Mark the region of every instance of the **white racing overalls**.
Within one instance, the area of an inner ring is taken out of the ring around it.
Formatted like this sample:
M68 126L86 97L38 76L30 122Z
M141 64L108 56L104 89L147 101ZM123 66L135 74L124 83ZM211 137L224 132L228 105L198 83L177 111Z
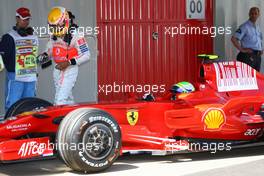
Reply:
M77 65L69 65L66 69L62 71L54 68L53 76L55 87L56 92L55 93L54 104L57 105L69 104L73 104L74 102L72 91L73 88L77 79L78 73L78 66L85 62L89 60L90 56L90 51L87 44L84 35L76 33L72 34L72 39L70 45L61 38L58 37L56 40L50 39L47 45L47 51L48 55L52 58L55 64L60 62L69 61L72 59L75 59Z

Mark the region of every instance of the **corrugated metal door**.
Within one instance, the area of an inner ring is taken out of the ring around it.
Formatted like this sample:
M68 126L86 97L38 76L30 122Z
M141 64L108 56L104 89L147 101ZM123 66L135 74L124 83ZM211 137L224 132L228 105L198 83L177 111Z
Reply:
M122 89L127 85L141 86L146 85L158 85L156 86L166 85L167 90L173 84L183 80L190 81L195 81L198 70L198 61L195 56L199 53L213 53L213 39L208 35L174 35L173 37L165 32L171 27L176 27L180 25L201 26L212 26L213 22L213 0L206 0L206 20L186 20L185 0L97 0L97 24L100 30L98 37L98 88L99 92L98 97L99 101L117 101L124 100L126 97ZM115 92L114 88L116 85L120 86ZM105 91L112 91L111 93Z

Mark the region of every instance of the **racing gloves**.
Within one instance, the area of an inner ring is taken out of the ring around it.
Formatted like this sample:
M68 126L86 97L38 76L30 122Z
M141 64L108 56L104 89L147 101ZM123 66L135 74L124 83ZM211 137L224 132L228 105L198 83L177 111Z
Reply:
M52 62L47 53L46 52L44 53L39 55L37 58L38 63L40 64L42 69L44 69L50 66L51 64L52 66Z

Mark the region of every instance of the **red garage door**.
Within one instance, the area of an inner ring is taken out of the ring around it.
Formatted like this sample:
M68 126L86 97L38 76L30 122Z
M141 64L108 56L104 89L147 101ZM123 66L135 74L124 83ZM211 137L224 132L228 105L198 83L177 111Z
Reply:
M141 90L150 88L143 85L154 85L158 86L159 95L163 92L163 85L167 89L173 84L179 81L195 81L198 71L198 61L195 56L200 53L213 53L213 38L209 35L191 33L187 34L186 30L191 27L198 27L200 28L213 26L213 0L97 0L97 24L100 30L98 37L98 97L99 101L118 101L126 99L124 91L132 91L130 86L134 85L134 91L141 95ZM194 16L189 15L191 12ZM193 18L201 18L199 19L191 19Z

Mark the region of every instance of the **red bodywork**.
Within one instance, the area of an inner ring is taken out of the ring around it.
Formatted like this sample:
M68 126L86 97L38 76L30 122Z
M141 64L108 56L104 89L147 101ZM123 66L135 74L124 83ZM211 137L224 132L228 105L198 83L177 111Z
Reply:
M117 121L121 128L122 136L122 151L144 150L145 151L167 151L168 149L179 150L186 150L186 146L193 140L200 141L221 141L244 142L259 142L263 135L264 121L262 116L258 114L264 101L264 76L252 69L248 66L239 62L224 62L226 63L203 64L201 67L199 81L195 86L197 91L190 93L177 95L177 100L171 100L172 94L170 93L151 102L131 100L121 104L78 104L69 106L57 106L51 107L35 112L29 112L8 119L0 123L0 161L7 161L27 159L35 157L44 157L54 154L50 148L43 148L41 144L49 145L49 137L42 137L21 139L21 137L31 133L48 134L52 133L56 134L59 124L55 123L56 119L62 118L75 109L85 107L97 108L107 112L113 116Z

